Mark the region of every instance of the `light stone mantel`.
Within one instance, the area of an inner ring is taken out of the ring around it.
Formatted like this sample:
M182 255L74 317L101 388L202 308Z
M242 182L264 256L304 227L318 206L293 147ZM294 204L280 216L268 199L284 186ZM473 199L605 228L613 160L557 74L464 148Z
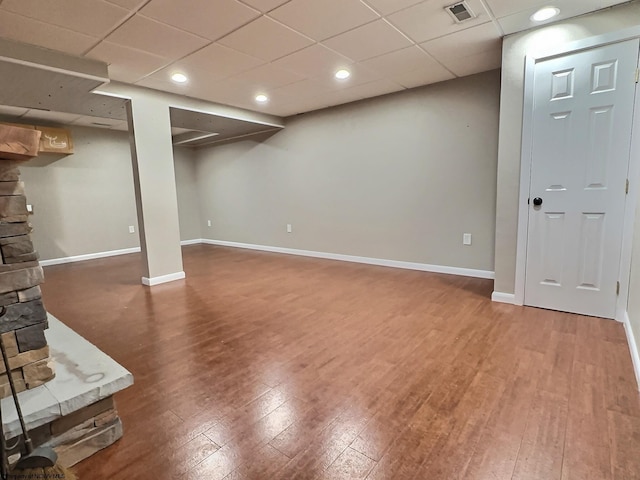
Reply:
M54 379L41 386L19 393L18 395L27 427L30 430L81 409L128 387L133 384L133 375L114 360L54 317L49 314L49 329L45 332L55 366L56 375ZM20 427L12 398L1 399L2 416L5 433L8 439L20 433Z

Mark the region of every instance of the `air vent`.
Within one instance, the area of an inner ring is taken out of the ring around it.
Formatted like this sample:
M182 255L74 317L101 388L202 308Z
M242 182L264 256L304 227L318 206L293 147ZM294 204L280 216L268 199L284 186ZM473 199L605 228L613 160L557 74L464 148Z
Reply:
M462 23L470 20L476 18L476 16L465 1L448 6L444 9L449 13L456 23Z

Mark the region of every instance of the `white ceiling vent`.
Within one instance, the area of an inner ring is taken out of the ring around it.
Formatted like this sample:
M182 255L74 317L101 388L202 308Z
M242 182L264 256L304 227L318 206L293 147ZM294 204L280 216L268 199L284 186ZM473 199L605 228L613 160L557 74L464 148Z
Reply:
M444 8L450 15L456 23L462 23L469 20L476 18L476 16L465 1L448 6Z

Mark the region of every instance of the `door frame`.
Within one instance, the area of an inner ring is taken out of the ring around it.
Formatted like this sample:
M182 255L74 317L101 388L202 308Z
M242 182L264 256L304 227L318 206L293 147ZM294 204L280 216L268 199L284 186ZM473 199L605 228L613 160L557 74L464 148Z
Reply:
M561 56L612 44L640 38L640 26L551 47L546 50L527 55L525 59L523 118L521 153L517 238L514 304L524 306L529 210L528 200L530 193L531 167L531 158L533 143L533 119L534 75L536 63L555 57ZM625 204L622 245L619 269L620 290L616 303L615 319L623 322L627 309L635 213L639 196L640 178L640 91L636 82L634 102L630 159L628 176L630 185Z

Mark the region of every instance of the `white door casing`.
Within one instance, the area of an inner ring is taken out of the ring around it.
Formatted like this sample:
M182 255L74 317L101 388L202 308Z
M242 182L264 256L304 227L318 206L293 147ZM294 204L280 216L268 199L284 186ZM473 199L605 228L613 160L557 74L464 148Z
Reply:
M524 304L614 319L616 312L616 286L619 274L625 204L625 188L629 164L635 87L634 76L637 67L639 40L631 40L536 62L534 73L531 161ZM534 206L534 198L542 199L542 205Z

